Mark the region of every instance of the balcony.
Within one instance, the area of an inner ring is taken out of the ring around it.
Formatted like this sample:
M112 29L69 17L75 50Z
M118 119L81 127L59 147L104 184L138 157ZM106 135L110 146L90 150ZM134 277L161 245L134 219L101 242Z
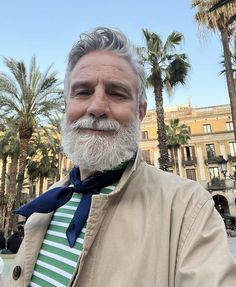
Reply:
M211 181L207 183L207 190L211 192L213 191L217 191L220 190L224 191L226 188L225 180L224 179L220 179L216 177L212 179L211 180Z
M178 160L177 159L175 160L171 158L170 157L167 165L169 167L173 167L178 164Z
M185 159L183 157L182 161L182 165L183 167L190 166L194 166L192 165L196 166L197 164L197 160L194 156L193 158L189 158Z
M232 162L236 162L236 156L233 156L229 154L228 157L228 161L232 163Z
M218 162L219 158L215 156L216 157L213 157L205 158L205 161L204 161L206 165L211 164L218 164Z

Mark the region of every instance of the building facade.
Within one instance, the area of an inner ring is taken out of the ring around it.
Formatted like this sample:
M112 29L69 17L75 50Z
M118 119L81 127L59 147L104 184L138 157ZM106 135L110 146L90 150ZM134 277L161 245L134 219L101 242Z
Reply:
M199 108L194 108L190 105L167 108L165 110L165 120L167 125L170 119L179 118L180 123L186 124L189 129L191 138L186 145L180 147L178 150L177 158L170 153L169 167L169 171L176 173L183 177L200 182L202 185L212 193L217 206L223 206L227 213L236 215L236 192L234 187L235 183L236 159L236 145L234 137L230 106L226 105L215 106ZM149 163L158 167L159 150L158 149L157 135L156 110L149 110L141 126L141 132L140 147L143 152L143 158ZM219 158L221 155L227 162L227 172L224 176L219 167Z

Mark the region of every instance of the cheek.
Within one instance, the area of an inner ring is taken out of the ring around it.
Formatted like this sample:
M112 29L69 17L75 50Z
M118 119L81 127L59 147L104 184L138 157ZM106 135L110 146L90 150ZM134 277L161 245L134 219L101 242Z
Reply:
M77 120L84 115L85 110L83 106L83 105L76 103L76 101L70 101L66 104L66 108L65 111L67 116L70 121L75 121Z
M124 106L122 107L121 107L114 109L114 113L113 114L116 120L125 126L137 119L137 110L136 106Z

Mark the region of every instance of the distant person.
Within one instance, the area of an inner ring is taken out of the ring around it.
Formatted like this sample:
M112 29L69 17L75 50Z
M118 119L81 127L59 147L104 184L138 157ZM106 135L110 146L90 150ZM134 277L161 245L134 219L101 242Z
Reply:
M0 231L0 250L5 249L6 243L6 239L5 239L3 231Z
M20 234L20 236L23 240L24 236L24 226L23 225L19 225L17 228L17 229Z
M17 253L22 241L21 233L18 231L16 231L8 238L7 243L7 249L11 251L11 253Z

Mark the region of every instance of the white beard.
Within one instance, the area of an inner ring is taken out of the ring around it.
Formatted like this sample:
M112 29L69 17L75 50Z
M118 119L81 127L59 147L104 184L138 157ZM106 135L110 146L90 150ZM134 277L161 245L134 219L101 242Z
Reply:
M71 161L82 169L93 171L101 171L110 170L133 158L138 149L139 132L140 122L138 115L134 122L130 123L128 127L122 127L116 120L101 119L97 119L91 116L80 119L73 123L70 123L66 117L62 122L61 127L61 144L64 152ZM82 129L98 129L112 131L112 134L106 135L100 135L87 133Z

